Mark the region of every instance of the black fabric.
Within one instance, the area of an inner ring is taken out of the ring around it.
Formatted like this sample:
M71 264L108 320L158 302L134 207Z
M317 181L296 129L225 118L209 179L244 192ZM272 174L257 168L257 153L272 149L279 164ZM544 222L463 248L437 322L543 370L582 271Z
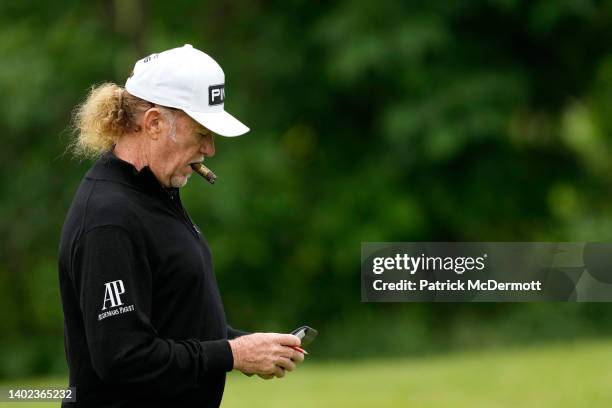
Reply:
M228 331L228 339L234 339L241 336L250 334L251 333L247 332L241 330L235 329L228 325L227 327Z
M227 340L246 333L228 327L213 269L211 253L204 237L183 208L178 189L164 189L147 166L138 172L131 164L119 159L110 152L101 157L87 173L78 189L63 227L59 252L59 276L65 327L65 346L70 375L70 386L76 387L77 402L61 404L70 407L145 407L156 406L189 407L216 407L220 405L227 371L233 368L233 356Z

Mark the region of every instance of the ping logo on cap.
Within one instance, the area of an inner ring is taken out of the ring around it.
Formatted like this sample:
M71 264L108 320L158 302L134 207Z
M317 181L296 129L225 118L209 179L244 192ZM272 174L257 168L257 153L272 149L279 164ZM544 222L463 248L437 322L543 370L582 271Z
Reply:
M209 106L223 104L224 102L224 84L219 84L221 85L213 85L209 86Z

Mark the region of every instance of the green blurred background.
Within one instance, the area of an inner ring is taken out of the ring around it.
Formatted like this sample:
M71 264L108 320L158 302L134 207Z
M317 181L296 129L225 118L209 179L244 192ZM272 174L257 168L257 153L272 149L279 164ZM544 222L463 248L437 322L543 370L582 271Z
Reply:
M209 163L220 179L213 187L195 178L182 191L185 205L209 241L230 324L249 331L288 331L304 323L320 329L321 336L312 347L310 359L325 364L348 364L355 373L366 360L407 361L486 349L534 347L544 353L552 344L585 343L584 352L599 360L589 344L607 341L612 332L612 306L605 304L368 304L360 302L360 242L375 241L611 241L612 216L612 1L567 0L397 1L161 1L127 0L64 2L0 2L0 135L1 196L0 206L0 381L37 377L64 378L63 327L57 276L57 251L62 223L79 181L91 163L74 161L65 151L69 139L71 111L93 84L110 80L123 85L136 60L152 53L189 43L215 57L226 73L226 108L252 128L242 139L217 139L217 154Z

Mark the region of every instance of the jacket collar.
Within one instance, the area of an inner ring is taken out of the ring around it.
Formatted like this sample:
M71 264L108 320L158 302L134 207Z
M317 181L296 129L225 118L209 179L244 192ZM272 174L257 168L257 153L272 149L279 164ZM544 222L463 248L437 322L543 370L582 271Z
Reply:
M145 166L139 171L130 163L118 158L111 150L103 154L94 164L85 177L90 179L110 181L120 183L153 194L158 194L163 193L171 195L178 195L178 188L167 188L163 187L149 167Z

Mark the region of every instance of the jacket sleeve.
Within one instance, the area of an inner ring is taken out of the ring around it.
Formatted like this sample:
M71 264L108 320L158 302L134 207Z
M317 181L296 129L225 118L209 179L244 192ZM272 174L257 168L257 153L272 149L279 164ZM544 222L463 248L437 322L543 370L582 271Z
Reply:
M161 338L151 323L151 304L152 282L151 272L143 248L138 249L126 230L118 226L101 226L86 232L75 249L73 269L76 289L78 293L91 360L94 369L103 381L145 388L163 395L180 394L201 385L210 374L230 371L233 367L233 356L227 340L200 341L195 339L175 340Z
M227 326L228 339L230 340L246 335L251 334L251 333L236 329L228 325Z

